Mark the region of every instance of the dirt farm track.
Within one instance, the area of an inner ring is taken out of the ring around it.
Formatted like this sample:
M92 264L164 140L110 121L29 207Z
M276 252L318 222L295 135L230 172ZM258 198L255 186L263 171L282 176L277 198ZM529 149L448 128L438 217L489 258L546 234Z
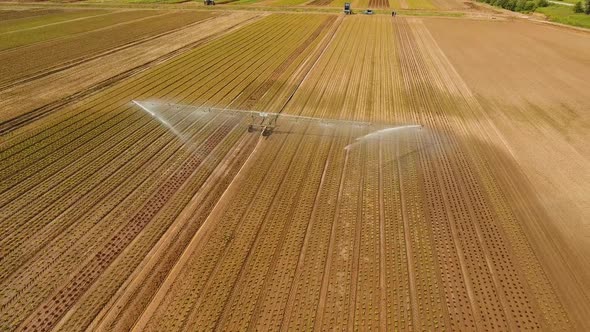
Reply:
M205 9L201 2L146 6L118 2L65 4L0 2L0 331L246 331L373 331L590 331L590 35L588 31L553 25L452 0L353 1L353 8L386 8L373 15L341 15L339 1L241 0ZM388 8L402 11L393 18Z

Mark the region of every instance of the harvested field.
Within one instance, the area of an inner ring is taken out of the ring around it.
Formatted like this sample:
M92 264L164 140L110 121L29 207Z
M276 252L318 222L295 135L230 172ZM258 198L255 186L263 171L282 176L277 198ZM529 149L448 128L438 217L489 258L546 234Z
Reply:
M158 15L154 12L150 12L151 15L145 18L90 31L86 33L76 34L45 43L40 43L3 52L0 52L0 70L3 74L0 80L0 89L15 83L53 69L100 56L103 52L141 42L145 39L160 34L165 33L214 16L208 12L188 12L172 12Z
M311 330L450 331L590 330L587 224L590 186L586 174L590 152L587 146L587 69L590 35L515 19L503 21L305 13L237 14L237 29L212 37L197 46L75 100L28 119L27 114L14 116L0 140L0 330L180 331L184 330L271 331ZM434 2L406 2L413 7L439 6ZM364 0L352 7L376 6Z

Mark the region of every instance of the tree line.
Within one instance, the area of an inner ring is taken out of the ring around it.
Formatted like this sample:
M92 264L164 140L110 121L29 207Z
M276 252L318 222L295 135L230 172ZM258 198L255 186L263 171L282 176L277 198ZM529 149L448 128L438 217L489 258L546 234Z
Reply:
M590 15L590 0L586 0L585 2L585 6L583 5L581 1L579 1L575 4L573 9L574 13L585 13L586 15Z
M509 10L519 12L531 12L535 11L539 7L547 7L549 4L548 0L476 0L478 1L486 3ZM585 0L585 4L582 3L582 1L578 1L573 8L574 13L584 13L590 16L590 0Z

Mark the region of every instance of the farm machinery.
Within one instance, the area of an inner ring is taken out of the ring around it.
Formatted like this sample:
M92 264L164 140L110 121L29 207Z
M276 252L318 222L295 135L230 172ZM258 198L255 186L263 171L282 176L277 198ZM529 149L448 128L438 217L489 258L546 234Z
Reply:
M262 132L262 136L267 137L271 135L276 126L277 119L279 114L271 114L262 112L258 113L259 112L252 112L251 117L252 121L248 128L248 132L260 131Z
M208 6L211 5L215 5L215 1L213 0L204 0L204 5Z
M351 14L352 14L351 3L348 3L348 2L344 4L344 12L346 15Z

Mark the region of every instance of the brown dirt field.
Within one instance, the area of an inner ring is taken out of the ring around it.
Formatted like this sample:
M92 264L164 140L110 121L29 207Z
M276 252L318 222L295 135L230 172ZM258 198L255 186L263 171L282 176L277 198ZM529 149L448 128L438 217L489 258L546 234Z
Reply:
M589 315L590 263L590 174L590 149L587 143L590 139L590 116L587 111L590 68L587 63L590 58L590 34L534 24L522 21L498 22L459 22L432 19L425 22L440 47L492 121L508 150L515 159L532 185L532 195L540 198L548 216L542 223L528 225L533 245L562 290L563 299L571 312L577 312L577 319L582 320Z
M15 86L4 90L0 91L0 107L4 108L0 116L0 122L4 122L49 105L52 110L66 102L71 102L72 95L79 99L79 93L87 94L95 91L95 87L103 82L110 85L114 83L110 79L119 75L126 75L125 73L143 65L159 59L187 46L207 40L241 26L260 16L260 14L250 13L232 13L187 28L104 56ZM212 27L204 31L204 27Z

